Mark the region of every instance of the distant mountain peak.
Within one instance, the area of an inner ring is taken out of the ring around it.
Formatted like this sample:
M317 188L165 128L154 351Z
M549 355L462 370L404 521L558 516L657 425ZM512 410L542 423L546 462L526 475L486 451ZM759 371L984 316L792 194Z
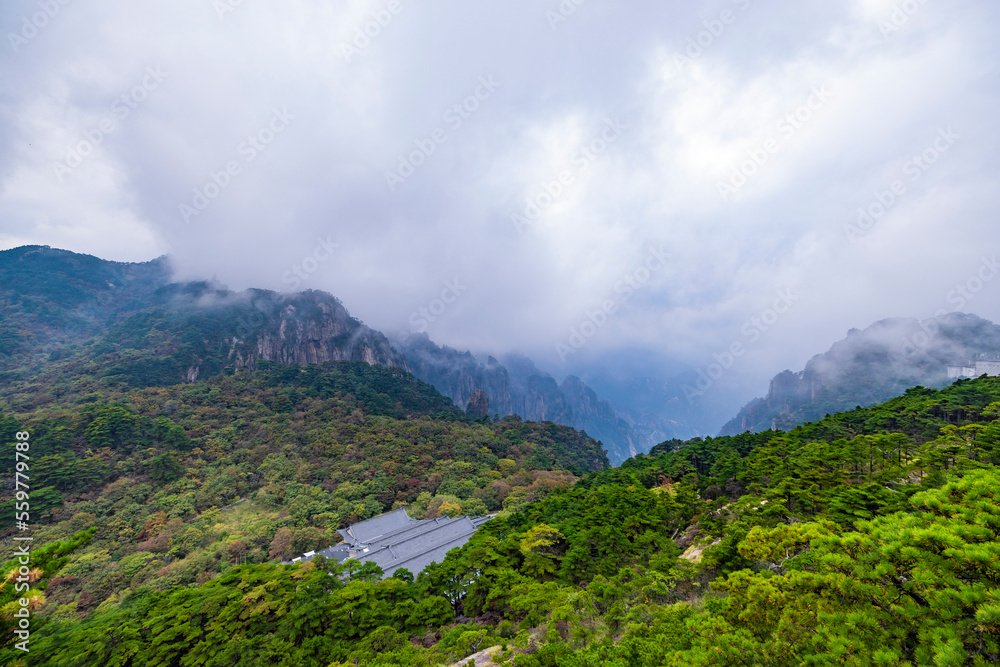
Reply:
M958 359L974 358L976 354L1000 354L1000 326L973 314L949 313L933 319L891 318L880 320L863 330L851 329L845 338L833 344L827 352L813 356L801 372L785 370L771 380L767 396L753 400L722 428L720 435L735 435L742 432L775 429L786 430L800 424L855 407L872 405L900 395L913 386L941 387L949 383L948 366Z

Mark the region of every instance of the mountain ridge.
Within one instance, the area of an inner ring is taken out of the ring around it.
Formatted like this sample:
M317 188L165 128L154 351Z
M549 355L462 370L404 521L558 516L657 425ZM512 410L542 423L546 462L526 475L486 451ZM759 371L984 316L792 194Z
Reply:
M748 402L720 431L718 435L736 435L745 431L788 430L800 424L855 407L872 405L899 396L912 386L942 387L948 384L947 365L959 360L973 358L980 354L1000 354L1000 326L975 315L960 313L950 313L928 320L909 318L890 318L878 321L863 330L851 329L845 338L833 344L828 351L813 356L801 372L783 371L772 378L766 395Z
M0 252L0 301L6 306L0 318L0 374L10 382L35 378L36 389L58 375L68 387L71 375L91 376L130 386L160 386L194 382L230 368L256 370L262 361L303 366L340 361L360 361L403 369L434 386L462 410L475 389L483 390L489 400L490 417L516 415L527 421L548 421L584 430L602 442L617 463L657 444L642 437L577 377L566 378L561 385L524 355L505 355L502 362L491 356L482 364L470 353L436 345L424 333L393 343L381 332L352 317L339 299L320 289L287 294L256 288L235 292L214 281L172 282L169 256L143 263L117 263L44 246L28 246Z
M569 375L560 383L549 374L539 369L529 357L516 353L495 357L487 354L486 362L481 362L469 351L462 352L450 347L437 345L424 333L396 337L393 344L405 355L417 377L436 387L462 409L476 389L484 390L489 400L490 414L502 417L515 414L528 421L550 421L584 431L604 444L610 460L617 464L632 456L647 451L658 442L642 435L627 420L622 418L608 401L602 399L576 375Z

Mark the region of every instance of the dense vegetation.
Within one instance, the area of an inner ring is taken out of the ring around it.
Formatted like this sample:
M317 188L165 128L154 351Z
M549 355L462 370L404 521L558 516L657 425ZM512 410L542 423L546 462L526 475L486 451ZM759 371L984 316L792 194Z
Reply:
M205 583L239 565L281 560L340 541L335 529L403 505L416 518L463 514L482 515L536 501L582 474L605 467L608 461L596 442L571 429L551 424L467 419L449 400L403 371L354 361L307 367L265 365L260 371L233 373L190 385L137 389L123 385L115 390L67 396L38 413L0 415L3 479L14 479L14 433L31 432L31 502L36 544L51 544L90 531L57 570L37 576L48 587L38 613L41 618L75 619L116 604L132 590L164 591ZM13 527L13 483L5 489L2 525ZM8 537L4 551L14 551Z
M583 462L540 442L557 427L514 422L470 423L445 415L405 419L366 415L351 436L358 455L377 457L386 438L397 453L384 464L415 465L422 431L451 447L452 460L437 473L457 504L476 501L506 510L480 530L467 545L413 579L405 570L384 581L370 568L348 568L320 559L302 567L266 564L279 524L291 531L322 530L366 503L341 489L395 478L348 460L342 421L325 439L310 418L326 399L350 418L356 398L308 396L310 382L289 383L270 369L254 377L222 377L207 385L127 394L133 414L154 420L156 400L177 401L174 420L190 440L171 449L186 478L206 479L189 487L147 480L103 487L97 500L66 499L54 509L49 542L92 528L58 571L38 573L45 597L27 665L445 665L494 646L494 661L525 665L978 665L1000 661L1000 378L961 381L941 391L917 388L884 405L842 413L791 431L668 442L618 468L593 472L574 485L558 485L549 473L530 472L541 450L579 473ZM241 428L221 439L211 411L235 409L253 389L272 403L293 390L301 392L288 413L262 405L240 417L260 430L303 436L283 449L262 432ZM232 499L206 481L220 468L239 485L246 460L265 469L248 502L225 511L198 508ZM484 492L500 480L512 489L499 505ZM424 490L414 488L407 496L382 498L419 508ZM336 482L303 500L309 477ZM289 462L295 450L304 459L289 466L266 462L276 454ZM192 579L192 553L209 565ZM180 495L195 507L168 513ZM483 446L468 449L462 466L460 450L471 438ZM240 547L255 553L246 565L238 554ZM183 428L192 415L206 428ZM148 499L131 495L144 483ZM216 391L211 401L188 396ZM148 541L166 542L153 552Z
M16 370L40 369L53 353L104 330L106 323L118 313L139 308L153 291L167 279L169 272L166 261L162 259L140 264L115 263L84 255L37 246L28 246L0 252L0 380L7 384L19 376Z

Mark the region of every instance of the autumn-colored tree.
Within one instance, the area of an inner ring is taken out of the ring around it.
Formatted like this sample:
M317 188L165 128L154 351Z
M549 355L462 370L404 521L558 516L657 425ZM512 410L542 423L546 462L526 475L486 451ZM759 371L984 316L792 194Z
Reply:
M268 555L271 560L291 558L292 534L292 530L285 526L278 529L270 544Z

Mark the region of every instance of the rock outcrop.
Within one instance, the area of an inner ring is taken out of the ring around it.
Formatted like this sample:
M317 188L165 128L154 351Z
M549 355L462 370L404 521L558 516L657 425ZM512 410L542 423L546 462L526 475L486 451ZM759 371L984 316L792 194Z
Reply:
M480 419L489 416L490 412L489 400L486 393L480 389L476 389L472 393L466 407L466 415L473 419Z
M383 334L366 326L351 316L339 301L324 292L311 291L293 295L279 295L269 292L263 308L259 298L250 306L254 309L250 314L261 313L264 317L250 317L246 331L240 331L230 339L229 359L234 366L255 368L259 360L299 365L320 364L332 361L358 361L408 369L405 357L394 349Z

